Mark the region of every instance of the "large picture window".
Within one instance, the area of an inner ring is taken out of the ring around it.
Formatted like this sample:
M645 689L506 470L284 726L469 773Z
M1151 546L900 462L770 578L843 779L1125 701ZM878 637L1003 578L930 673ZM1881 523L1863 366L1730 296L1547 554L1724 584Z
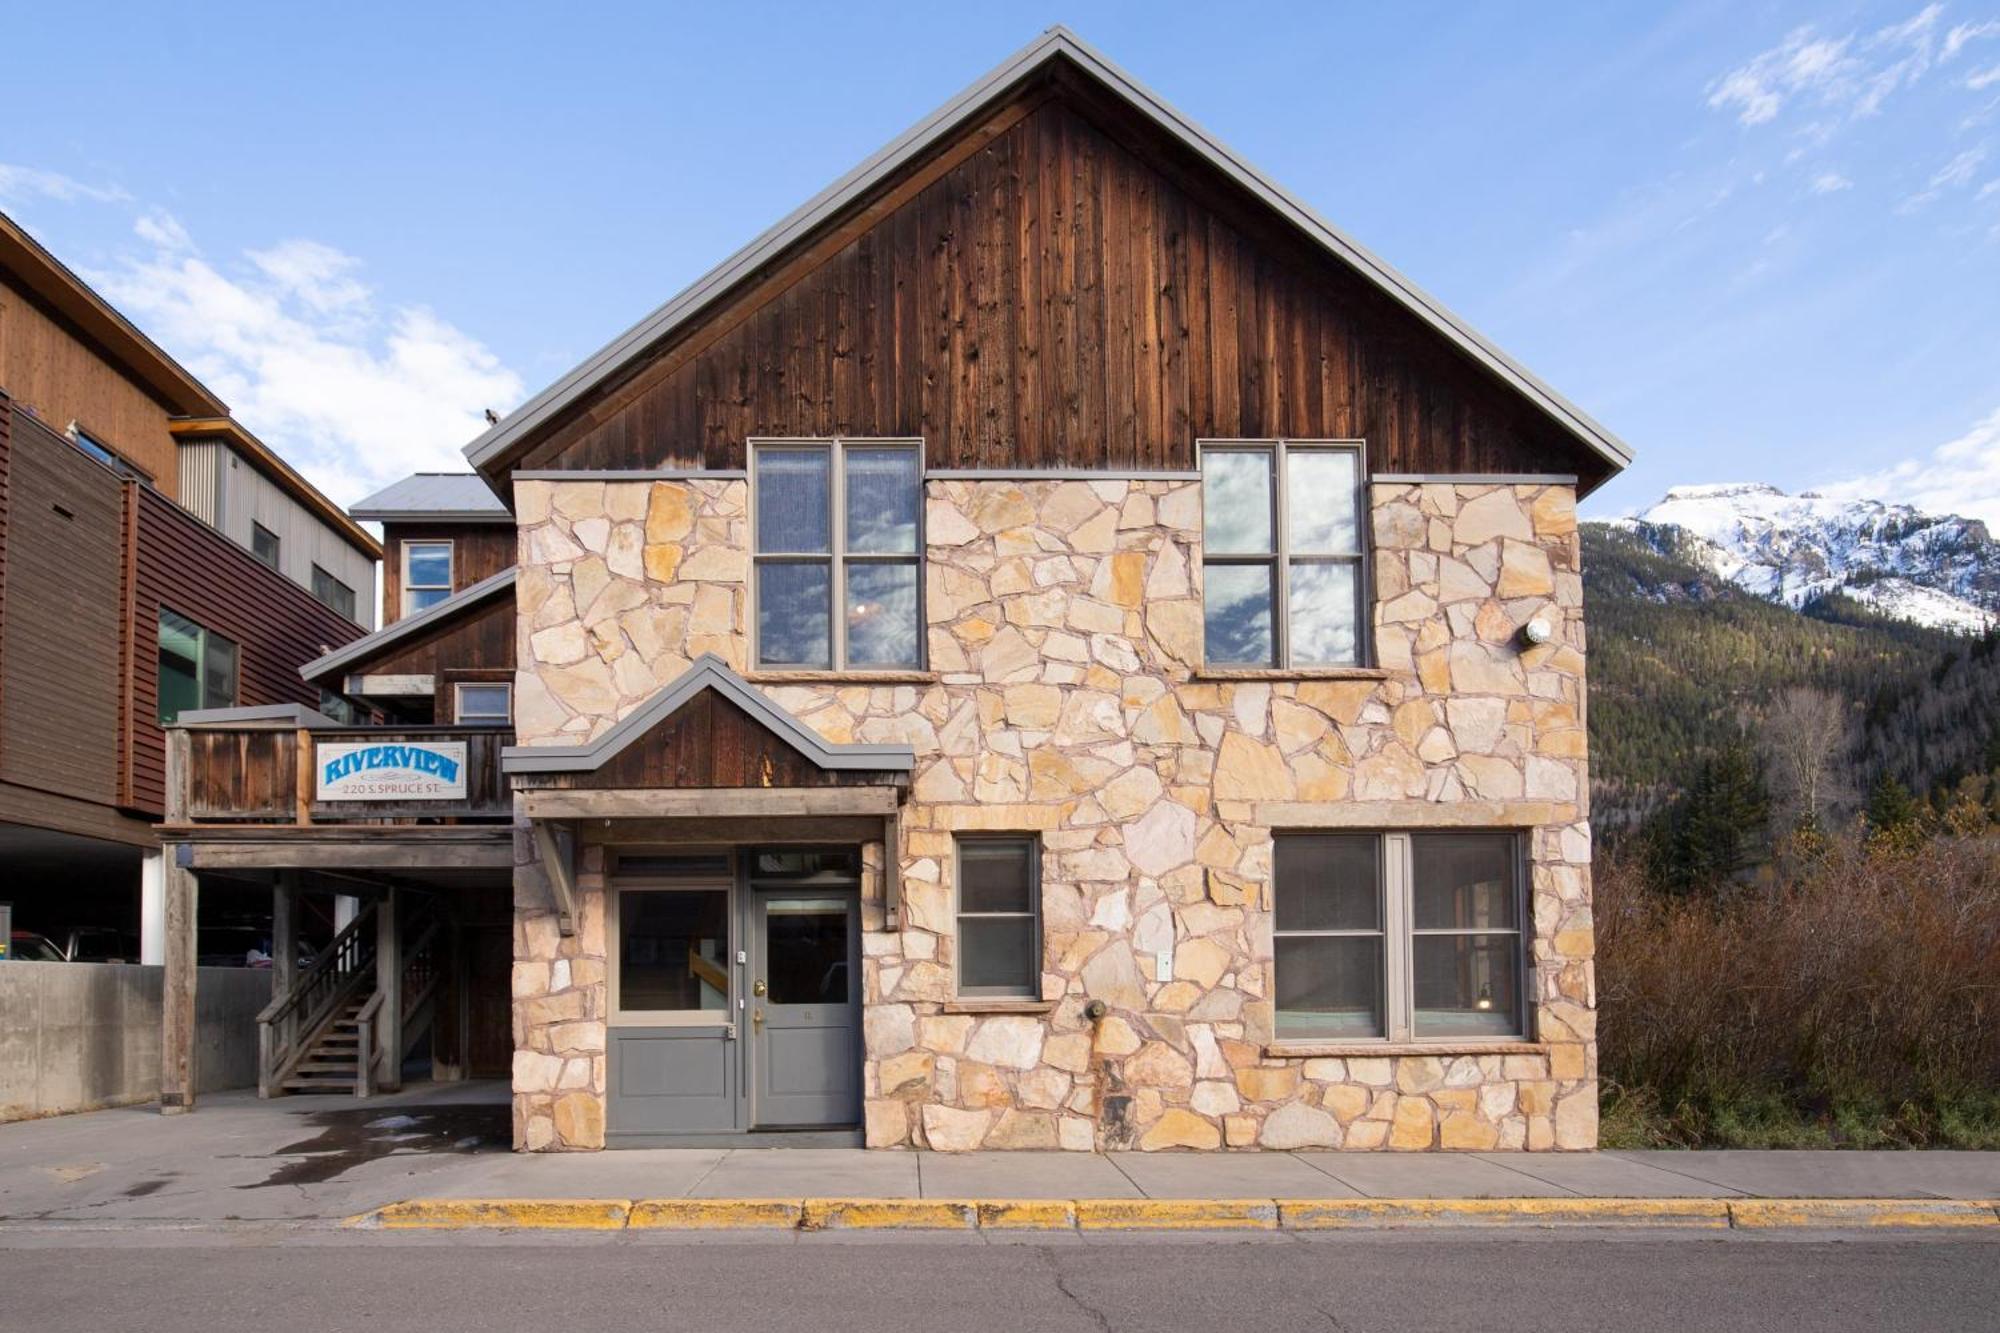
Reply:
M1280 834L1275 849L1276 1031L1280 1039L1333 1041L1526 1036L1524 918L1526 910L1521 836L1512 832L1444 831L1417 833Z
M1031 835L961 838L957 846L958 942L959 993L966 996L1040 997L1039 841Z
M837 441L763 442L753 446L754 532L757 664L772 669L914 669L922 666L921 563L922 456L918 443Z
M237 701L238 651L236 643L171 610L161 608L158 625L157 717L162 725L173 724L184 710L232 707Z
M1366 652L1361 447L1358 443L1275 441L1203 444L1201 455L1204 509L1203 563L1206 661L1209 666L1274 668L1361 665Z

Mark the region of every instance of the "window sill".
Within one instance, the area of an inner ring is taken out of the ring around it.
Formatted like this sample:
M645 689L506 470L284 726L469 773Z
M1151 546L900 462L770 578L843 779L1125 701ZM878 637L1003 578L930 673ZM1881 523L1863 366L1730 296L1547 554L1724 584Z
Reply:
M935 684L941 679L937 672L890 670L759 670L744 673L744 680L758 684L882 685L889 684Z
M1357 667L1227 668L1218 667L1195 669L1192 678L1197 681L1288 681L1311 680L1357 680L1376 681L1389 679L1392 673L1382 668Z
M965 997L943 1002L940 1011L946 1014L965 1014L1046 1015L1053 1012L1058 1002L1053 1000L1041 1000L1024 997Z
M1439 1038L1425 1041L1390 1042L1384 1041L1321 1042L1300 1040L1280 1040L1267 1043L1262 1048L1264 1056L1272 1058L1328 1057L1337 1058L1359 1058L1409 1056L1455 1057L1472 1055L1547 1054L1550 1049L1546 1043L1522 1039Z

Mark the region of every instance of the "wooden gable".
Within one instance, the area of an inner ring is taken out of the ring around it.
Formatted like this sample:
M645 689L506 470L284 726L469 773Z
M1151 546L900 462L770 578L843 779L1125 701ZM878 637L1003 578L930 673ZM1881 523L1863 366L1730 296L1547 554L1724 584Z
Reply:
M611 377L535 434L513 463L532 468L742 468L747 438L847 435L924 438L930 468L1192 468L1199 438L1363 438L1376 473L1578 473L1588 488L1613 467L1428 324L1102 88L1059 69L1006 101L673 334L630 373Z
M825 769L713 687L699 691L593 770L537 775L533 785L581 789L731 788L841 787L897 785L907 780L906 772Z

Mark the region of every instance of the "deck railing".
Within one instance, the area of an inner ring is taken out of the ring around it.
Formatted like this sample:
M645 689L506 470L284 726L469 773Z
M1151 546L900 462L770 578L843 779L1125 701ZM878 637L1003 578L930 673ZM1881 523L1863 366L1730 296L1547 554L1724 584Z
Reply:
M168 823L288 825L431 822L511 818L512 790L500 766L501 749L512 743L512 731L493 727L301 727L244 722L176 727L168 733Z

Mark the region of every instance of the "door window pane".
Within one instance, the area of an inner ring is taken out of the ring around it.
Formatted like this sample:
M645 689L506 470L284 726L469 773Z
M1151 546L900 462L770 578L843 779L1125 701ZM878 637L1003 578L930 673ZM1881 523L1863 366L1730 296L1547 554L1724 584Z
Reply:
M661 892L622 890L617 894L619 915L619 1009L630 1012L727 1011L729 1003L728 924L728 890L720 889Z
M758 566L758 641L760 666L829 667L831 650L830 569L825 563L763 563Z
M913 667L919 665L918 572L916 564L866 564L849 564L846 569L847 660L850 666Z
M1373 1037L1382 1035L1382 939L1378 936L1280 936L1275 940L1277 1032L1285 1037Z
M1272 630L1273 610L1272 572L1269 565L1209 565L1204 570L1205 656L1210 664L1269 666L1275 661Z
M844 901L836 899L774 900L765 902L766 958L768 999L771 1004L845 1004L849 996L848 913Z
M1372 835L1290 835L1276 840L1274 869L1277 886L1274 926L1278 932L1326 930L1379 931L1382 927L1379 838Z
M828 553L831 549L831 511L830 500L831 450L766 448L756 450L757 512L756 516L757 550L768 553Z
M1413 926L1418 930L1517 929L1516 840L1512 834L1453 833L1420 835L1413 838Z
M1357 562L1293 563L1289 566L1288 605L1292 662L1303 665L1352 664L1359 661Z
M1269 451L1210 450L1203 453L1204 550L1211 554L1271 553L1276 549L1272 525L1272 455Z
M1522 1031L1518 1009L1521 940L1517 933L1499 934L1418 934L1413 941L1414 1003L1414 1029L1417 1036L1509 1036Z
M1356 553L1360 551L1357 515L1358 454L1348 449L1296 449L1288 451L1286 484L1290 550L1295 553Z
M918 452L911 448L847 448L844 453L846 470L847 550L856 553L915 553L918 548L918 519L921 495Z

